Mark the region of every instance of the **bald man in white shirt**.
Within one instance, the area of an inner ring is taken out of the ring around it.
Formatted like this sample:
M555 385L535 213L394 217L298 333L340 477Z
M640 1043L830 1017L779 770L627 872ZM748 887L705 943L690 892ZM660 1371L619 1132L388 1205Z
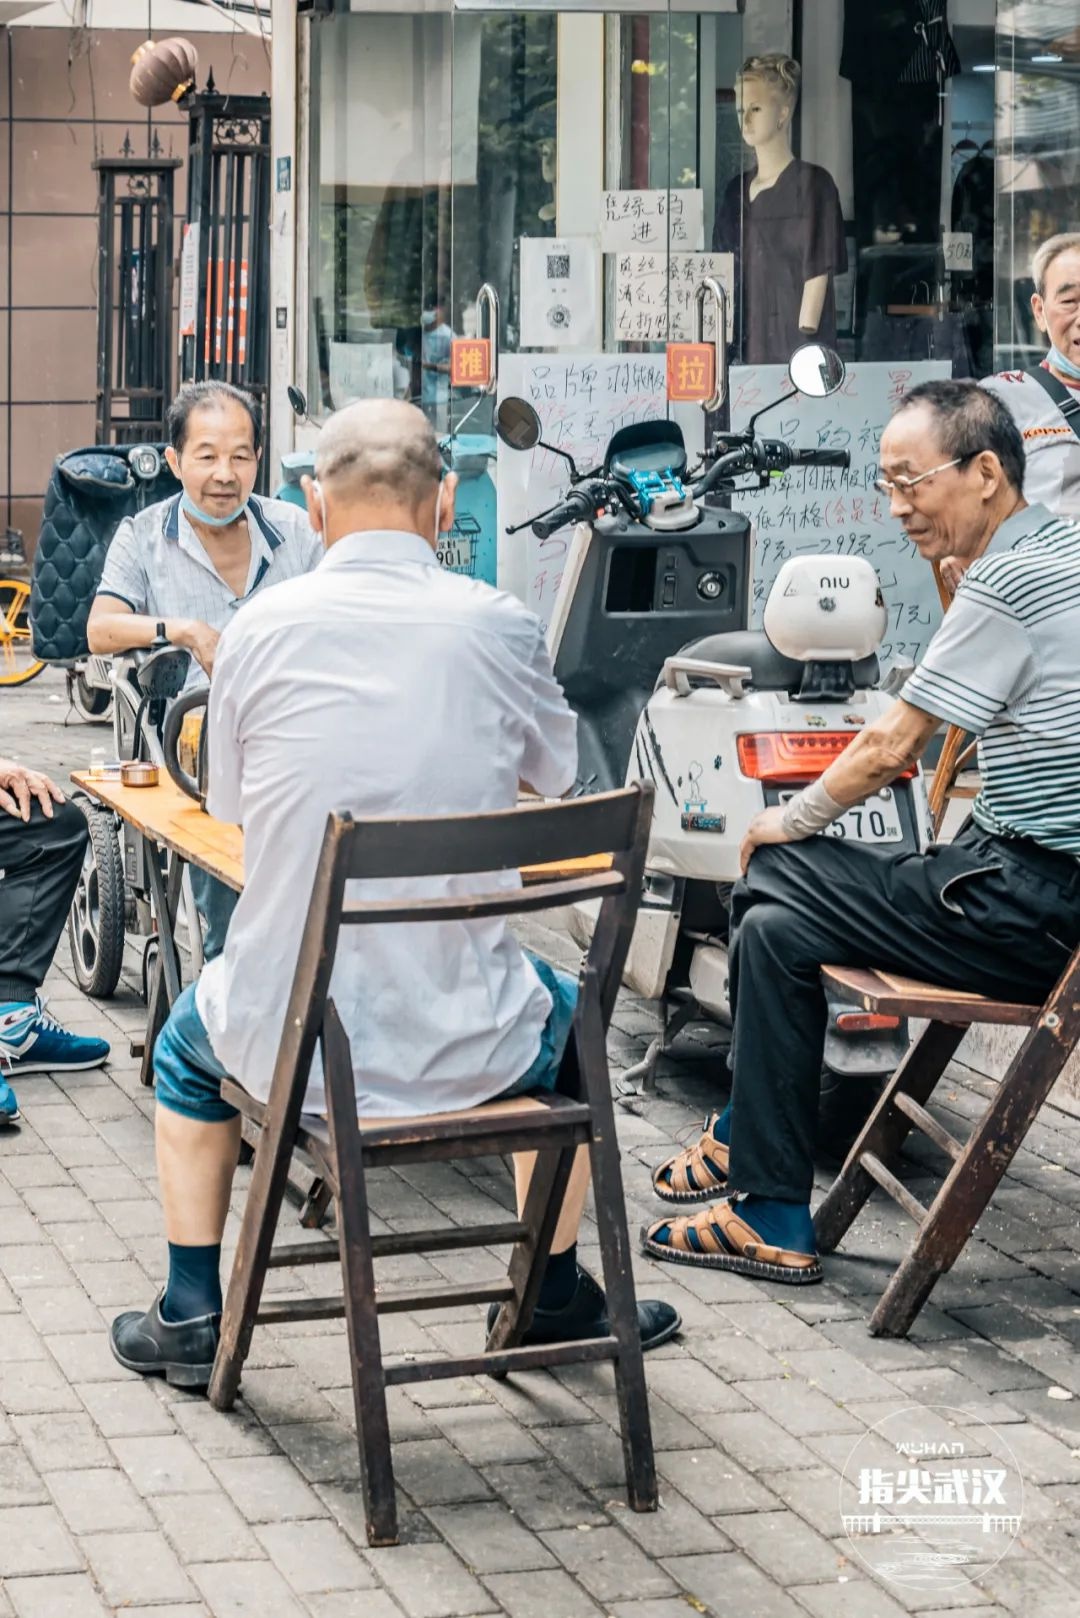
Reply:
M549 797L566 792L576 774L576 721L552 672L540 622L514 597L441 569L434 554L438 534L452 525L456 477L446 474L432 428L415 406L372 400L341 411L323 430L316 453L317 481L308 485L309 514L328 550L315 572L252 603L221 636L211 690L209 811L244 826L246 882L222 954L178 1000L155 1048L158 1165L169 1245L169 1283L148 1311L121 1314L111 1328L112 1351L127 1368L191 1387L205 1386L213 1366L220 1318L220 1246L239 1139L239 1118L219 1093L226 1071L259 1098L267 1097L300 939L298 907L310 889L329 811L347 811L357 818L476 813L513 807L521 779ZM467 1108L500 1096L553 1088L573 1013L577 982L524 952L502 919L346 929L339 941L331 992L351 1041L360 1115L413 1115ZM528 1342L591 1336L608 1331L604 1294L576 1260L575 1240L588 1185L588 1158L580 1154L568 1191ZM679 1328L677 1312L661 1302L641 1302L639 1312L643 1348L665 1341ZM468 891L467 877L426 880L424 894ZM324 1109L321 1073L313 1070L305 1106ZM370 886L392 895L418 886L389 879ZM527 1166L518 1165L519 1202L527 1182Z

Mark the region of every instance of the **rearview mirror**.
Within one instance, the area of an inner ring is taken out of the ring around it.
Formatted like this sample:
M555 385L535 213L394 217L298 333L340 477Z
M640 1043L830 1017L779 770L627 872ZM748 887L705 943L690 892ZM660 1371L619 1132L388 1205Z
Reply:
M494 419L495 430L501 441L514 450L525 451L535 448L540 442L542 429L540 419L535 409L525 399L511 396L506 398L498 405Z
M303 391L291 383L287 388L287 397L294 414L302 421L307 419L308 413L308 405L306 397Z
M824 398L835 392L842 386L846 373L844 363L836 352L820 344L813 343L801 346L792 355L789 364L789 376L793 387L806 396L813 398Z

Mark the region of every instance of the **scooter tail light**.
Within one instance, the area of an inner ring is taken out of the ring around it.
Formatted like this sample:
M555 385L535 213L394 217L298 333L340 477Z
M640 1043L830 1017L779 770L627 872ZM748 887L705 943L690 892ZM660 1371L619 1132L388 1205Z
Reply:
M737 755L740 769L745 776L769 783L790 783L816 779L839 757L855 738L857 733L846 731L809 731L745 733L736 737ZM895 777L901 780L913 779L916 771L914 766Z
M891 1031L899 1028L901 1020L898 1016L879 1013L857 1012L842 1012L836 1016L836 1027L838 1031L848 1034Z

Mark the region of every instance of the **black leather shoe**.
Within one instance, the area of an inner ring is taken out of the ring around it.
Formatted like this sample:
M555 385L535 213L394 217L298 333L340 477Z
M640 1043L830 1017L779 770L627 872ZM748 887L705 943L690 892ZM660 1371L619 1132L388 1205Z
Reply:
M566 1305L559 1309L536 1308L529 1328L522 1338L520 1346L533 1346L547 1343L588 1339L607 1336L610 1331L605 1294L593 1277L579 1265L575 1290ZM669 1340L681 1328L681 1317L671 1305L659 1300L638 1300L637 1311L642 1350L647 1351ZM493 1303L488 1311L487 1328L491 1332L501 1306Z
M126 1368L144 1375L163 1375L172 1386L196 1389L205 1388L209 1382L218 1345L221 1315L216 1313L174 1323L166 1321L161 1314L162 1292L145 1314L133 1310L117 1316L110 1327L110 1346L117 1361Z

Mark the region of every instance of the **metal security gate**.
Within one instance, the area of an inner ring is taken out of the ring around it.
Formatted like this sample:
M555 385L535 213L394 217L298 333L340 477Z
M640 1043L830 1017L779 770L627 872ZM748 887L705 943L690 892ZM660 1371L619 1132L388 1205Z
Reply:
M95 159L92 166L98 177L98 338L96 442L100 444L160 441L164 436L164 417L172 396L173 186L180 159L119 157Z
M180 328L184 380L222 379L248 390L265 409L269 379L270 142L270 102L268 96L221 96L214 91L212 75L205 90L184 102L189 112L188 218L181 257ZM266 462L260 470L260 488L265 487Z

